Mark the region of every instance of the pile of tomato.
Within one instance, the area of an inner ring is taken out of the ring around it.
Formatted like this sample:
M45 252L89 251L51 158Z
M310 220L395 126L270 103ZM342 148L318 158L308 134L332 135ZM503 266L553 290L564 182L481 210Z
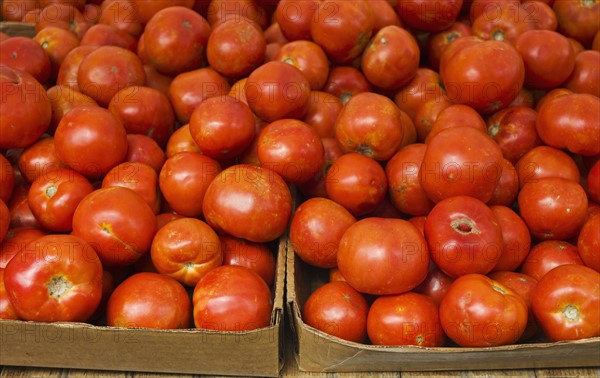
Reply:
M26 0L2 1L3 20L35 23L34 38L0 36L0 108L0 318L46 321L81 321L124 327L189 328L241 331L268 326L272 308L276 242L289 229L290 245L302 261L329 275L329 281L316 289L302 305L302 319L310 326L346 340L379 345L462 346L497 346L537 339L568 340L600 336L600 4L595 1L401 0Z

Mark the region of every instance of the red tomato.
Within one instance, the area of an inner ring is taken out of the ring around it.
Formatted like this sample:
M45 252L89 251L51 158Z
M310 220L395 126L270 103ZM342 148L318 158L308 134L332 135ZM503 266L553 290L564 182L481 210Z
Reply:
M557 266L570 264L583 265L583 262L579 254L576 246L564 241L550 240L546 240L534 246L530 251L525 260L520 268L520 272L539 280L548 272Z
M600 81L600 51L593 51L587 50L578 53L575 59L575 66L571 74L571 75L563 85L568 89L576 93L588 93L600 98L600 84L597 83Z
M150 250L151 243L157 228L156 216L150 207L138 193L123 187L109 187L95 190L84 198L76 209L73 218L73 234L79 236L90 244L96 251L105 267L131 265Z
M474 197L464 196L456 196L439 201L427 216L425 224L425 237L428 244L432 259L440 269L453 278L472 273L487 274L492 270L499 260L503 249L503 239L501 227L495 215L487 205Z
M0 221L1 219L0 226L0 243L4 240L6 236L9 229L10 221L10 212L6 204L3 200L0 199Z
M2 16L4 21L20 21L26 13L32 10L39 9L40 5L38 0L4 0L1 5Z
M117 286L109 297L106 313L107 325L115 327L166 329L184 329L190 327L191 303L185 288L173 278L157 273L143 272L132 275Z
M345 64L360 56L370 39L374 25L373 11L368 1L360 0L348 2L341 0L327 0L318 3L315 14L311 21L311 36L314 41L321 46L331 60L339 64Z
M437 32L449 28L455 21L461 10L463 0L452 0L448 1L440 0L403 0L398 2L396 10L400 17L402 22L415 29L431 32Z
M95 100L73 88L65 85L57 85L47 89L47 95L50 101L52 109L52 119L47 133L54 134L63 116L75 107L88 106L97 106L98 104Z
M193 311L194 323L197 328L224 331L247 331L269 326L273 306L271 292L264 280L254 271L243 266L228 265L216 268L207 273L196 285L193 294Z
M357 220L344 207L329 199L316 197L303 202L296 210L290 225L290 241L295 253L305 262L311 265L323 268L331 268L337 266L337 253L340 241L344 232Z
M30 208L28 201L29 186L25 184L20 184L15 186L15 189L10 200L7 204L10 211L10 228L23 227L29 227L42 228L41 224L37 221Z
M398 107L406 113L414 121L417 113L422 106L427 102L431 100L440 100L444 97L446 93L441 83L440 77L438 73L428 68L419 68L416 72L415 77L394 95L394 100ZM425 140L424 137L420 140Z
M480 274L467 274L456 279L450 286L446 295L442 300L439 311L441 324L443 329L447 336L459 345L465 347L486 347L513 344L521 337L527 324L528 314L527 304L519 295L500 283Z
M558 21L555 13L551 6L554 0L532 0L528 1L521 1L522 9L526 12L525 21L533 23L533 29L543 30L556 31L558 26Z
M145 24L148 23L153 16L160 11L165 8L177 6L180 6L188 8L192 8L194 4L194 0L132 0L132 3L138 15L141 22Z
M187 286L193 287L206 273L222 264L223 258L219 237L205 222L192 218L184 218L171 221L160 228L154 237L151 248L151 257L154 266L158 272L169 276Z
M579 183L580 179L580 172L573 158L563 151L555 148L543 145L533 148L520 158L515 167L519 178L519 184L521 188L526 184L530 182L536 182L540 179L546 177L559 177Z
M7 294L19 317L24 320L49 322L62 321L69 321L84 322L93 314L101 300L102 288L102 264L91 246L79 237L68 235L47 235L28 243L7 265L4 272L4 283ZM24 274L29 279L23 280Z
M428 197L434 202L457 195L469 195L486 202L491 199L496 188L501 175L501 165L502 153L498 145L486 134L470 127L455 127L443 130L429 140L421 167L421 184Z
M427 58L429 67L436 71L439 70L440 59L447 46L449 45L457 39L464 36L469 36L473 34L470 25L460 21L456 21L449 28L431 35L428 40L427 45Z
M71 4L58 2L54 2L44 6L42 6L35 26L36 33L47 27L52 26L66 30L74 34L80 40L89 28L90 25L79 10Z
M577 242L578 250L580 257L585 265L595 270L600 272L600 233L597 231L600 230L600 215L596 215L589 218L581 229Z
M464 105L451 105L444 108L438 113L424 141L427 144L431 138L439 133L440 131L448 128L465 126L474 128L483 132L487 132L486 123L481 116L471 107Z
M28 202L33 213L36 218L45 229L57 232L68 232L72 230L72 221L75 210L83 198L94 190L92 184L82 175L70 169L64 168L59 168L37 177L31 186L28 195Z
M133 4L133 1L127 0L113 0L109 1L103 1L101 5L100 15L96 23L110 25L131 35L134 37L138 37L142 34L144 27Z
M588 267L580 265L566 265L557 267L546 274L539 282L533 293L532 306L533 311L538 321L545 333L552 341L573 340L600 336L600 324L598 320L600 316L600 273Z
M511 162L502 158L500 166L501 171L500 174L500 179L492 197L487 204L491 206L492 205L512 206L516 200L519 190L519 184L517 172L515 168Z
M6 319L19 320L19 318L14 307L11 302L6 292L4 281L4 268L0 268L0 319Z
M417 134L419 142L425 142L425 141L440 113L447 108L453 105L451 101L445 95L432 99L423 104L417 111L413 119L415 124Z
M273 253L265 243L255 243L242 239L232 237L228 235L220 235L221 248L223 255L223 265L237 265L246 267L254 271L260 275L269 286L273 285L275 278L277 268L276 264L276 260Z
M175 115L173 109L167 96L158 90L153 88L142 86L128 86L118 91L113 97L108 105L108 109L121 121L128 134L144 134L149 136L155 140L159 145L164 147L173 131L175 124Z
M72 110L63 117L56 130L54 139L56 152L61 161L67 166L91 179L100 179L111 169L124 160L127 152L127 141L126 132L120 121L106 109L99 107L79 107Z
M442 56L440 66L440 74L450 100L457 103L469 105L476 110L485 114L489 114L508 106L516 97L524 82L524 68L523 61L518 52L510 44L492 40L484 41L476 37L462 37L448 47Z
M206 12L208 21L213 30L220 24L230 20L239 21L243 20L247 22L255 23L258 28L265 29L267 25L268 21L267 15L265 9L257 2L253 0L213 0L209 2Z
M323 88L323 91L337 96L343 104L347 103L348 101L353 95L364 92L371 92L373 88L361 71L351 66L335 66L330 68L327 80Z
M303 195L308 198L319 197L329 198L326 191L326 175L334 161L344 154L336 139L332 138L321 138L321 142L324 150L324 161L319 172L308 181L297 186Z
M97 48L96 46L77 46L70 51L65 57L58 71L56 81L57 85L66 85L80 92L78 85L78 75L79 67L82 61L86 56Z
M317 132L321 138L330 138L334 137L334 127L336 119L343 107L343 105L339 99L339 98L329 93L320 91L311 91L307 113L302 120L313 127Z
M383 28L371 39L361 58L361 68L364 74L371 84L379 88L386 90L399 90L414 78L419 67L420 52L419 47L413 36L406 30L398 26L390 25Z
M15 228L9 228L4 239L0 244L0 268L4 269L10 260L16 255L30 242L42 236L46 235L46 232L40 229L31 227L19 227Z
M136 163L126 162L118 165L109 171L103 179L101 185L103 188L116 186L128 188L139 194L152 209L154 213L158 213L160 209L160 194L158 191L158 175L154 169L145 163Z
M493 272L502 271L513 271L517 269L529 254L531 245L531 237L526 224L513 210L505 206L492 206L490 207L495 216L502 231L503 247L500 257L496 264L492 270Z
M290 41L301 40L310 40L311 36L311 23L319 4L319 2L315 0L298 1L294 0L280 0L278 3L274 14L281 29L282 34Z
M58 71L68 53L80 44L79 40L72 32L53 26L48 26L36 33L33 39L42 47L50 59L51 69L50 79L52 80L57 77Z
M588 173L587 180L587 191L588 195L591 200L596 202L600 202L600 159L590 168Z
M310 91L310 84L301 71L296 67L286 63L278 61L272 61L262 65L254 70L249 76L245 84L245 93L248 104L253 112L260 118L268 122L284 118L292 118L299 119L303 117L306 113L308 106Z
M600 12L600 4L595 1L591 2L585 2L565 0L554 0L553 9L556 15L560 32L565 35L573 38L585 45L590 45L593 39L595 34L598 30L598 19Z
M577 236L586 219L586 213L588 201L585 191L579 183L563 178L548 177L526 184L519 193L518 198L520 215L527 225L532 235L539 240L566 240Z
M505 159L509 160L513 165L517 163L520 158L533 148L538 146L542 143L537 133L536 126L537 113L533 109L523 106L512 106L505 109L498 111L488 118L487 123L487 132L496 142L499 146Z
M345 282L330 282L316 289L308 298L302 307L302 319L307 325L327 334L349 341L361 343L365 341L367 336L367 320L369 308L368 304L364 296Z
M166 157L169 158L173 157L176 154L182 152L190 152L201 153L200 149L194 140L190 132L189 123L175 130L170 137L166 147Z
M0 133L2 137L0 144L0 148L4 149L13 148L23 148L32 144L47 130L51 120L51 106L45 90L35 78L24 71L18 70L1 64L0 69L0 95L2 99L2 106L0 110Z
M427 146L419 143L406 146L396 153L387 163L385 169L391 200L395 207L403 213L415 216L427 215L434 205L434 204L427 196L421 185L420 172L422 162Z
M497 9L491 17L486 11L472 21L472 26L473 34L485 40L505 41L513 45L520 35L534 28L534 24L530 19L529 13L523 7L520 3L503 2L499 1Z
M291 216L292 206L292 198L288 187L283 179L276 173L265 168L243 164L239 164L230 167L222 171L210 184L204 197L203 210L206 221L218 232L223 232L255 242L266 242L274 240L281 236L286 229Z
M383 201L387 193L387 178L384 170L378 162L373 159L358 153L349 153L341 156L334 161L326 174L325 183L326 192L328 197L343 206L355 216L360 216L365 215L379 207Z
M144 64L144 69L146 77L145 85L152 88L156 89L160 91L164 94L168 96L169 94L169 88L173 79L173 77L163 74L157 71L153 66L148 64Z
M308 81L312 90L321 90L325 84L329 73L329 62L325 53L321 47L312 41L304 40L294 41L284 44L276 55L274 59L280 61L293 65L302 71Z
M1 152L0 157L0 199L7 203L10 199L12 195L15 185L15 171L9 160Z
M290 41L285 37L282 31L281 26L277 21L273 21L264 31L264 34L267 44L271 44L273 43L280 44L284 44Z
M137 134L128 134L127 137L128 146L127 153L125 160L126 162L135 163L143 163L152 167L158 175L166 159L165 153L157 143L151 138L145 135Z
M49 80L51 71L50 59L42 47L31 38L17 36L1 43L0 48L0 63L11 67L25 71L31 75L39 82L43 84Z
M413 291L417 293L423 294L429 297L439 306L440 303L454 279L446 274L433 263L430 263L430 268L426 278L420 285L416 287Z
M412 290L424 280L428 273L430 257L425 239L416 227L407 221L399 219L370 217L358 221L350 226L343 234L339 244L337 259L340 271L350 285L360 292L379 295L398 294Z
M410 292L397 295L378 297L370 307L367 320L367 328L369 339L374 345L388 345L392 346L405 345L415 345L425 347L433 347L442 346L444 342L444 335L440 323L437 304L430 298L424 295Z
M138 45L136 38L126 32L116 28L115 26L104 24L95 24L88 29L81 39L80 46L90 46L94 47L103 46L113 46L122 48L132 52L136 52Z
M251 144L255 134L255 120L252 112L247 105L231 96L223 95L207 99L198 105L192 114L189 126L190 134L204 155L219 160L228 159L238 156Z

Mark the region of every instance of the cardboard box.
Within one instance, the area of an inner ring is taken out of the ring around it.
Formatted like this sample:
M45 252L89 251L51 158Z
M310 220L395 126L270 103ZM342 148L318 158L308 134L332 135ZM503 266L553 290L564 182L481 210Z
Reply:
M330 336L307 325L302 321L300 309L312 291L327 280L325 271L310 267L297 257L290 243L288 243L286 290L287 308L294 337L294 355L300 370L314 372L404 371L477 370L568 367L600 367L600 337L569 342L545 343L532 343L498 347L481 348L442 347L438 348L411 347L385 347L354 343Z
M0 32L3 32L11 36L22 36L31 38L35 36L35 24L29 24L17 22L0 22Z

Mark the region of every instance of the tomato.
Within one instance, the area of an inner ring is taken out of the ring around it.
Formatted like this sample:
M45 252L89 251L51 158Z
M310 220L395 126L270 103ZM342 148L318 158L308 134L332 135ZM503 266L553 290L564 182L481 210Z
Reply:
M427 147L425 144L411 144L398 151L387 163L385 169L391 200L395 207L403 213L415 216L426 215L433 208L434 204L427 196L422 187L420 177L421 164Z
M19 254L12 258L4 270L4 283L6 292L18 315L23 320L48 322L63 321L84 322L93 314L100 302L102 291L102 264L91 246L79 237L68 235L45 235L26 245ZM29 279L23 280L25 274Z
M495 214L487 205L474 197L464 196L457 196L447 198L437 203L427 216L425 223L425 235L432 259L440 269L453 278L472 273L487 274L492 270L499 260L503 249L503 239L502 230Z
M590 45L593 39L595 34L598 30L598 18L600 14L600 4L595 1L584 1L554 0L553 9L556 15L560 32L565 35L573 38L585 45Z
M301 71L297 68L289 64L278 61L272 61L262 65L253 71L249 76L245 84L245 93L248 104L251 110L260 118L268 122L270 122L284 118L293 118L298 119L303 117L306 113L308 106L310 91L310 84Z
M589 218L584 225L581 230L577 240L578 252L584 264L593 269L600 272L600 234L598 233L600 222L600 215L596 215Z
M105 1L101 4L100 15L96 22L100 24L105 24L113 26L122 31L126 32L134 37L138 37L142 34L144 27L133 4L133 2L129 0L113 0L111 1Z
M305 201L296 209L290 225L290 241L295 253L305 262L311 265L323 268L331 268L337 266L337 253L340 241L346 229L356 222L356 218L342 206L329 199L316 197Z
M313 176L310 180L297 186L301 193L307 198L320 197L328 198L326 187L326 175L334 161L344 154L336 139L332 138L321 138L321 142L324 150L324 161L318 173Z
M152 65L148 64L144 64L144 69L146 76L145 86L150 87L156 89L160 91L164 94L168 96L169 94L169 88L173 80L173 77L163 74L157 71Z
M384 170L378 162L373 159L358 153L348 153L341 156L334 161L326 174L325 183L326 192L328 197L343 206L355 216L360 216L365 215L379 207L387 193L387 179Z
M64 168L59 168L38 176L33 182L30 188L28 196L28 202L33 213L36 218L45 229L57 232L71 232L73 215L77 206L83 198L94 190L92 184L82 175L70 169Z
M445 340L440 323L437 304L430 298L424 295L410 292L397 295L378 297L370 307L367 319L367 328L369 339L374 345L388 345L392 346L403 345L415 345L425 347L433 347L442 346Z
M487 125L487 132L498 144L502 152L503 156L513 164L517 164L518 160L529 151L542 143L537 133L536 126L537 113L533 109L523 106L512 106L505 109L498 111L488 118Z
M158 175L159 172L166 159L165 153L157 143L151 138L145 135L137 134L128 134L127 137L128 146L127 153L125 160L126 162L135 163L143 163L152 167Z
M307 113L301 120L313 127L317 132L321 138L330 138L334 137L334 129L336 119L343 107L343 105L338 97L326 92L320 91L311 91Z
M206 17L213 31L220 24L231 20L238 21L244 21L254 23L260 30L267 28L268 17L264 8L254 0L213 0L209 2L206 12Z
M430 100L423 104L417 111L413 118L419 142L425 142L425 141L440 113L447 108L454 104L444 95Z
M421 0L404 0L398 2L396 10L400 17L402 22L415 29L430 32L438 32L449 28L455 21L461 10L463 0L452 0L448 1L440 0L431 0L427 1Z
M144 86L129 86L120 90L113 96L108 105L108 109L119 119L125 128L128 134L145 134L151 137L161 146L165 146L175 126L175 117L173 109L166 95L156 89Z
M210 67L206 67L195 70L182 73L176 76L171 83L169 90L169 96L178 121L183 125L189 123L191 115L196 107L203 101L208 98L227 94L230 89L230 84L220 74Z
M257 27L254 23L242 20L232 20L218 24L213 28L209 35L206 49L207 59L211 67L224 76L238 78L246 76L263 63L265 59L266 40L261 28Z
M579 183L559 177L548 177L526 184L519 193L518 200L520 214L534 237L540 240L565 240L577 236L586 219L586 211L588 202L586 193Z
M30 227L43 228L39 222L35 217L32 212L28 202L28 198L29 186L23 183L16 185L10 200L7 204L10 212L10 228L23 227Z
M52 111L52 119L49 127L47 131L52 134L55 133L57 127L62 117L72 109L76 107L85 106L96 106L98 105L95 100L88 96L81 93L72 87L65 85L57 85L49 88L47 91L47 95L51 103Z
M218 235L203 221L192 218L184 218L171 221L158 230L152 242L151 251L152 262L158 272L174 278L183 284L192 287L209 271L221 265L223 261L223 255Z
M232 237L228 235L219 235L221 245L221 249L223 254L223 265L237 265L246 267L254 271L260 275L269 286L273 285L277 269L276 260L273 253L265 243L255 243L242 239Z
M600 324L598 320L600 316L600 274L589 267L578 265L564 265L556 268L547 273L539 282L533 293L532 308L537 319L548 338L553 341L573 340L600 336Z
M0 133L2 137L0 144L0 148L4 149L13 148L24 148L34 143L48 128L51 118L51 106L45 90L35 78L24 71L19 70L0 64L0 95L2 99L2 106L0 110Z
M517 213L508 207L504 206L492 206L490 207L496 218L501 228L503 243L503 248L499 259L491 272L504 271L513 271L517 269L529 254L531 246L531 238L527 226Z
M78 91L79 91L78 82L78 75L79 67L82 61L86 56L97 48L96 46L77 46L70 51L65 57L58 71L56 81L57 85L66 85Z
M571 264L583 265L583 262L579 254L576 246L567 242L554 240L546 240L534 246L531 249L525 260L520 268L520 272L539 280L548 272L557 266Z
M308 181L319 172L324 160L324 152L320 137L314 129L304 122L293 119L281 119L268 124L260 133L257 140L258 148L258 156L261 166L274 171L289 183L300 184Z
M515 166L519 177L519 183L521 188L526 184L530 182L535 182L544 177L559 177L579 183L580 179L580 172L573 158L563 151L555 148L543 145L532 149L522 156Z
M44 50L50 59L51 69L50 80L56 78L59 69L68 53L80 44L79 39L72 33L64 29L53 26L48 26L36 33L36 34L33 38Z
M500 179L492 197L487 203L489 206L493 205L512 206L516 200L519 190L519 184L517 172L515 168L511 162L505 159L502 159L500 165Z
M523 61L516 49L509 44L494 40L484 41L476 37L461 37L445 50L440 63L440 74L447 92L448 98L454 102L467 105L484 114L489 114L508 106L516 97L524 82L524 66Z
M280 44L282 45L290 41L285 37L282 31L281 26L277 21L273 21L264 31L265 40L267 44Z
M274 59L280 61L293 65L302 71L309 83L312 90L321 90L325 84L329 73L329 62L325 53L321 47L312 41L301 40L299 41L294 41L284 44L276 55Z
M394 8L394 5L386 0L368 0L373 11L374 19L374 24L372 33L375 34L380 30L385 27L390 25L401 26L401 22L399 16Z
M290 191L285 182L278 174L265 168L243 164L237 164L225 169L215 177L208 187L204 197L203 206L204 216L208 224L218 232L223 232L255 242L266 242L274 240L281 236L286 229L291 216L292 206L292 200Z
M193 297L193 311L194 323L197 328L224 331L246 331L269 326L273 304L270 289L262 278L252 270L243 266L227 265L213 269L202 278L194 288Z
M51 71L50 59L42 47L31 38L21 37L14 37L4 42L0 46L0 63L11 67L25 71L31 75L39 82L43 84L49 80Z
M123 161L127 153L127 142L126 131L122 124L114 115L104 108L87 106L73 109L63 117L57 127L54 138L56 154L64 164L92 180L101 178L112 168Z
M532 310L532 300L533 292L537 286L538 280L525 274L511 271L497 271L489 275L492 280L496 281L512 290L524 300L528 308L528 319L526 328L519 340L520 341L526 341L539 334L541 330L536 320Z
M101 105L107 107L114 96L123 88L133 85L144 85L146 78L142 63L138 57L132 52L126 49L115 46L101 46L94 51L88 54L82 61L79 67L78 76L78 85L82 93L91 97Z
M400 219L368 217L358 221L350 226L344 233L340 241L337 256L338 268L349 284L360 292L379 295L398 294L412 290L424 280L428 273L430 257L425 239L415 226L407 221Z
M7 295L4 283L4 268L0 268L0 319L6 319L19 320L18 316L15 309Z
M185 288L173 278L158 273L140 272L127 278L115 288L108 300L106 313L107 325L115 327L166 329L184 329L190 327L191 319L191 303Z
M421 184L428 197L434 202L438 202L445 198L460 195L467 195L472 196L484 202L489 201L492 197L501 175L501 165L502 153L498 145L486 134L470 127L453 127L441 131L429 140L427 146L421 167Z
M7 203L11 197L15 186L15 171L11 163L4 155L5 154L0 153L0 199Z
M111 169L104 177L101 184L102 188L116 186L128 188L139 194L157 215L160 209L160 194L158 191L158 174L152 167L144 163L130 162L124 162Z
M464 105L451 105L441 110L437 116L425 138L424 142L428 143L430 139L442 130L448 128L465 126L474 128L483 132L487 132L486 123L480 115L471 107Z
M26 13L32 10L39 8L39 0L4 0L1 5L1 11L4 21L20 21Z
M473 34L470 25L460 21L456 21L449 28L431 35L428 40L427 45L427 59L429 67L434 70L439 70L440 59L447 46L449 45L457 39L464 36L469 36Z
M66 30L74 34L79 39L81 39L90 26L79 9L70 4L58 3L52 3L42 7L40 12L37 17L35 28L36 33L47 27L52 26Z
M373 88L361 71L351 66L332 66L329 71L329 75L323 89L326 92L337 96L343 104L347 103L350 98L354 95L363 92L371 92Z
M132 52L136 52L138 45L136 38L126 32L116 28L115 26L104 24L96 24L91 26L81 39L80 46L91 46L95 47L100 46L113 46L122 48Z
M414 78L394 95L394 101L398 106L402 110L415 122L415 117L420 108L427 102L431 100L441 100L445 95L445 90L442 85L440 75L435 71L424 67L417 70ZM420 140L425 140L424 137Z
M529 13L524 8L521 4L508 2L498 2L498 7L492 16L485 12L473 20L472 25L473 34L485 40L505 41L513 45L520 35L534 28L534 24Z
M424 281L413 290L416 293L424 294L432 299L434 303L438 306L445 295L450 285L455 279L446 274L437 266L431 261L429 271ZM414 220L418 218L410 218Z
M159 183L160 189L164 198L171 208L180 214L189 217L201 217L203 214L203 200L207 190L213 179L215 179L221 171L221 167L219 163L209 157L196 152L182 152L172 156L167 159L162 168L159 175Z
M302 319L307 325L327 334L349 341L361 343L365 341L367 337L367 320L369 308L368 304L364 296L345 282L331 282L323 285L316 289L308 298L302 307Z
M189 123L175 130L169 139L166 148L166 157L169 158L180 152L194 152L201 153L200 149L192 137L189 128Z
M73 234L79 236L90 244L96 251L105 267L131 265L150 250L152 239L157 230L156 216L150 207L139 194L127 188L121 187L109 187L98 189L84 197L75 211L73 218Z
M251 144L255 134L255 120L252 112L247 105L231 96L223 95L207 99L198 105L192 114L189 126L190 134L204 155L219 160L232 158L239 155Z
M519 295L500 283L480 274L468 274L458 278L451 284L446 295L442 300L439 310L440 319L442 327L447 336L459 345L465 347L486 347L513 344L521 337L527 324L528 314L527 304Z
M524 62L525 72L525 85L531 88L548 89L554 88L560 86L571 74L575 66L575 53L566 37L556 32L548 30L530 30L519 36L515 43L515 47L522 57Z
M398 90L408 83L414 78L419 67L420 53L419 47L413 36L406 30L398 26L390 25L383 28L372 38L361 57L361 68L364 74L371 84L379 88L386 90Z
M0 244L0 269L4 269L10 260L16 255L30 242L42 236L46 235L46 232L41 229L32 227L19 227L15 228L9 228L4 239Z
M519 0L466 0L464 4L469 6L469 19L472 24L479 16L484 15L491 19L491 18L496 17L500 14L501 9L503 6L512 5L514 9L518 9Z
M588 93L600 98L600 84L597 83L600 81L600 52L587 50L578 53L575 59L575 65L573 71L564 84L566 88L576 93Z
M194 0L132 0L132 3L140 20L143 24L147 24L154 15L163 9L170 7L179 6L188 8L192 8L194 4Z
M311 22L319 5L317 0L309 0L300 2L293 0L280 0L278 3L274 14L281 29L282 34L290 41L301 40L311 40Z
M326 0L319 3L311 22L311 36L315 43L319 44L334 63L345 64L360 56L370 39L374 25L373 11L368 1L362 0L349 2L341 0Z
M3 200L0 199L0 220L2 221L0 224L0 242L2 242L5 238L9 229L10 219L10 212L6 204Z
M558 26L558 21L555 13L551 6L553 1L548 1L530 0L521 2L522 8L526 14L525 18L526 22L533 23L533 29L543 30L556 31Z

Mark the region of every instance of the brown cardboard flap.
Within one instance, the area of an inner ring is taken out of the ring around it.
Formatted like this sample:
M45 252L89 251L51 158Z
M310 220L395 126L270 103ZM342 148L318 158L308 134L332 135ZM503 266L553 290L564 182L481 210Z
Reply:
M0 32L3 32L11 36L22 36L31 38L35 36L35 25L33 24L17 22L0 22Z
M295 356L300 370L315 372L408 371L470 370L571 367L600 366L600 337L567 342L545 343L533 343L484 348L440 347L441 348L407 347L386 347L354 343L330 336L307 325L302 321L300 308L312 290L326 279L322 274L314 276L315 270L309 267L296 256L290 244L288 244L287 269L287 311L290 316L295 340Z

